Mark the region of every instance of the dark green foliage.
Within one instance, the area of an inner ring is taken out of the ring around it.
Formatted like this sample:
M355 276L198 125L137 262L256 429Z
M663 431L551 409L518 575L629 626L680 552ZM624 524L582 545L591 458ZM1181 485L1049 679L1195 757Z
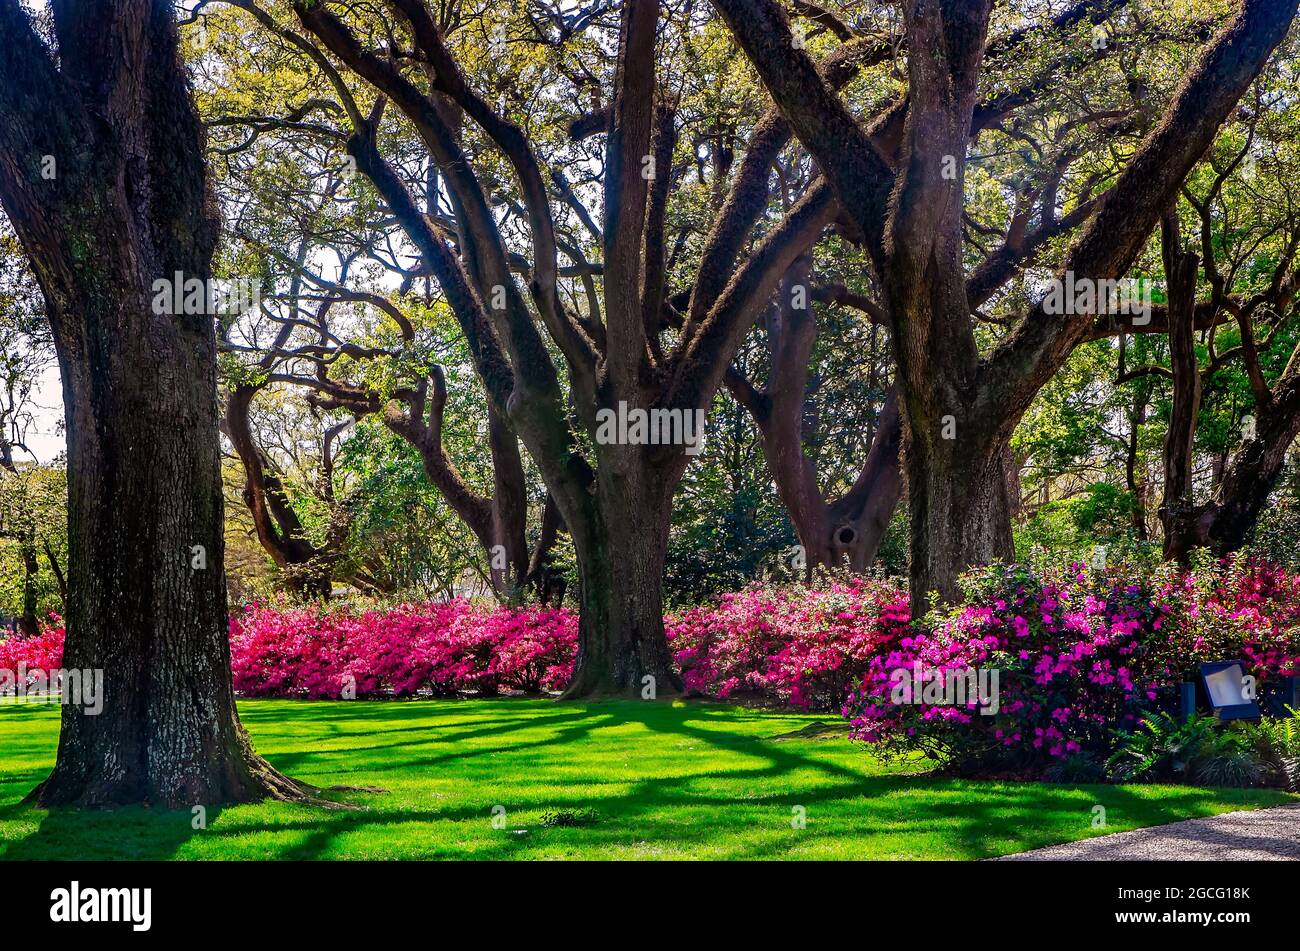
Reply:
M598 821L599 817L597 811L591 808L565 808L542 813L540 824L545 827L577 827L593 825Z
M1215 722L1210 716L1195 715L1184 723L1172 714L1162 711L1144 719L1135 731L1119 733L1117 750L1106 763L1112 778L1122 781L1187 780L1194 774L1196 765L1203 752L1213 751Z
M1300 779L1300 720L1289 718L1221 724L1209 715L1196 715L1184 723L1164 711L1146 719L1135 732L1118 734L1119 745L1107 764L1112 778L1122 781L1158 781L1193 782L1200 785L1224 787L1251 787L1269 783L1296 790Z
M1254 754L1264 766L1273 782L1293 792L1300 792L1300 715L1292 709L1292 716L1286 718L1266 719L1254 725L1246 732Z
M452 596L464 571L486 571L476 540L425 477L418 454L408 443L388 431L375 419L362 420L344 446L339 465L357 485L349 554L352 563L398 591L441 597Z
M1251 548L1265 559L1278 563L1291 570L1300 570L1300 466L1293 461L1284 472L1280 485L1274 493L1272 504L1263 510L1252 534Z
M728 398L719 398L709 421L705 452L688 467L676 498L665 571L665 606L672 609L704 601L717 594L739 589L779 563L782 555L797 543L797 538L770 480L760 448L744 411Z
M1084 752L1075 754L1053 762L1044 773L1044 779L1049 782L1068 784L1096 783L1104 780L1105 770L1092 754Z

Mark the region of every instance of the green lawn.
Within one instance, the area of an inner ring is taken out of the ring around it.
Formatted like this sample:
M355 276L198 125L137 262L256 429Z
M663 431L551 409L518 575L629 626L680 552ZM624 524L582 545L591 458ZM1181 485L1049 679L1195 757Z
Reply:
M57 737L57 710L47 707L0 705L0 857L12 859L133 858L237 859L622 858L973 858L1002 854L1093 835L1093 806L1103 805L1110 832L1287 800L1283 793L1151 786L1059 786L932 779L885 767L843 736L780 738L820 718L707 704L616 701L562 705L545 699L492 701L348 702L245 701L239 709L259 748L282 771L317 785L381 786L386 794L345 793L361 812L272 804L210 810L206 830L192 830L190 813L143 809L49 813L20 805L20 799L52 766ZM594 808L595 824L563 828L542 826L544 811ZM804 807L806 827L792 828L796 807ZM504 806L504 828L493 828L492 812Z

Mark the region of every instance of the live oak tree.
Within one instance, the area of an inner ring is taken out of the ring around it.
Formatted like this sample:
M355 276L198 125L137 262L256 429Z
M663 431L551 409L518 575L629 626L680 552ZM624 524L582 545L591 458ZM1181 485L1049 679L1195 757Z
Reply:
M887 388L887 373L881 374L878 364L888 362L884 342L877 340L879 310L841 284L813 282L808 260L800 259L787 275L776 305L770 308L763 325L769 358L766 382L759 386L735 365L728 369L726 387L748 411L759 432L768 468L799 537L802 557L794 562L810 578L817 567L846 568L859 574L873 564L904 488L900 466L901 422L896 396L891 389L878 406L860 408L855 424L867 429L866 450L858 448L862 462L847 490L828 498L816 457L806 443L806 412L818 325L813 300L863 306L871 327L867 354L854 351L852 360L866 363L871 399ZM842 401L831 410L838 415L855 415ZM876 412L869 428L861 417ZM852 341L835 340L835 344L852 348Z
M991 351L981 352L973 313L985 296L1037 250L1024 223L1007 233L1004 249L968 274L964 265L968 166L971 138L988 125L988 111L1014 111L1052 87L1062 64L1056 63L1022 85L989 97L980 84L986 68L1021 47L1036 29L1018 28L989 37L992 0L908 0L901 5L907 83L905 93L867 124L819 76L813 59L792 34L788 17L773 0L713 0L801 142L812 152L845 212L857 225L867 245L891 327L905 437L905 459L910 517L910 584L914 608L923 608L931 590L947 600L957 596L957 576L966 566L1012 556L1010 509L1004 473L1008 440L1037 392L1095 327L1097 313L1051 314L1047 295L1029 302ZM1233 108L1286 34L1296 12L1296 0L1245 0L1213 33L1179 86L1104 192L1088 203L1076 236L1062 251L1054 279L1114 280L1122 278ZM1075 3L1037 29L1057 32L1102 23L1125 3L1100 1ZM1037 228L1061 233L1055 202L1045 205Z
M514 434L484 395L471 423L483 422L491 464L485 486L474 461L450 449L446 361L463 357L440 329L445 306L427 272L407 260L392 238L392 216L375 202L370 191L355 186L356 162L342 150L349 136L337 126L344 108L328 98L328 84L314 97L308 89L280 115L247 106L280 95L287 75L318 72L320 52L258 7L249 7L257 19L253 25L221 15L195 62L203 76L213 75L202 101L226 206L237 209L239 253L265 268L275 306L228 329L220 345L232 357L228 433L253 394L298 390L318 410L377 420L408 443L421 459L426 477L480 543L482 572L500 597L555 599L563 589L549 564L562 524L553 501L539 497ZM281 511L296 521L292 505L265 505L282 491L248 494L258 534L278 564L338 565L342 538L309 544L298 525L284 523ZM420 177L426 210L446 227L436 169ZM241 452L253 489L264 470L246 437ZM350 579L365 588L376 587L383 572L364 569ZM307 49L318 59L293 60ZM530 513L536 526L530 546Z
M803 414L803 383L756 392L744 401L760 424L770 466L792 519L799 523L808 568L831 563L836 557L858 570L872 560L898 498L901 480L897 471L898 416L892 409L883 428L880 451L867 452L875 430L870 423L879 407L866 407L856 422L866 433L867 446L845 445L865 461L844 486L840 497L821 499L821 480L829 487L839 475L833 452L805 453L799 442L800 433L786 422ZM206 98L210 127L219 128L230 144L216 149L226 164L247 166L230 177L247 178L273 155L277 169L286 165L284 157L310 155L316 143L337 143L346 136L336 123L345 110L329 97L329 87L301 91L280 115L264 107L251 114L241 114L245 103L275 101L286 57L309 47L302 37L279 25L269 11L247 6L281 43L277 45L263 33L224 18L219 41L208 44L204 58L220 68L227 91ZM739 153L745 153L749 126L754 126L754 159L741 164L750 183L773 166L781 183L778 201L787 206L797 200L815 176L798 146L789 146L778 114L756 114L746 106L729 115L679 104L679 126L693 130L693 153L702 173L691 183L677 179L678 195L686 194L673 214L678 230L669 259L669 268L689 269L681 249L692 228L705 231L725 204L727 172ZM523 533L510 531L503 540L488 538L490 505L504 494L473 498L460 479L448 478L454 467L438 460L437 441L425 438L426 426L414 422L409 405L421 390L433 392L433 406L442 406L439 377L404 388L400 406L384 403L383 419L411 439L427 462L431 482L447 485L446 497L453 500L489 552L524 551L507 543ZM410 172L408 159L400 173L428 215L450 233L456 230L454 214L437 188L441 178L436 167ZM305 387L317 387L328 404L363 413L375 411L376 401L356 388L337 384L341 374L321 367L297 377ZM558 222L557 243L575 261L562 270L590 303L600 276L598 254L586 253L596 260L586 262L580 239ZM331 222L328 229L334 255L340 240L354 240L375 258L388 258L392 242L384 237L392 217L380 207L377 221L356 233ZM864 63L883 59L891 47L884 43L850 47L827 62L828 75L835 83L847 82ZM527 214L499 176L490 174L494 201L505 216L505 231L526 228ZM766 321L768 339L782 353L783 379L798 362L789 349L810 338L811 324L802 322L797 333L774 334L782 322ZM274 208L285 203L282 194L299 195L308 187L292 181L266 195L275 234L297 227L302 216ZM723 67L707 62L709 51L704 51L696 72L682 81L700 100L712 95ZM798 288L811 310L813 298L825 306L859 302L842 284ZM386 266L412 293L428 287L427 269L387 260ZM387 121L380 132L393 154L411 155L409 136L401 125ZM593 137L601 126L586 115L571 125L570 134L579 140ZM555 175L555 200L581 208L568 181ZM349 361L322 341L319 362L345 369ZM320 166L319 180L330 181L341 163L336 156L312 163ZM513 444L497 437L503 425L493 411L490 445L496 458L499 446ZM456 18L455 36L472 33L478 26L462 14ZM581 229L599 241L599 228L583 208ZM873 325L870 337L878 353L885 336ZM510 564L535 565L537 548L531 558L508 557ZM511 260L517 274L527 261L512 250ZM518 586L521 573L516 567L504 588ZM692 205L696 195L707 196L707 207L699 210ZM838 384L822 375L818 386L825 391ZM728 386L735 391L737 368L729 370ZM554 506L550 502L544 512L543 535ZM497 465L498 477L516 466ZM782 449L793 435L793 453ZM543 126L539 131L541 137L556 134ZM842 342L836 337L827 344L833 350ZM485 24L482 32L492 34L492 26ZM255 184L240 191L258 192ZM500 592L500 572L493 572ZM599 313L599 300L590 309ZM458 118L452 127L463 129Z
M442 349L430 324L384 294L346 286L355 253L343 253L340 279L327 280L304 265L301 253L290 265L285 293L271 295L283 299L284 310L269 308L257 321L270 327L271 339L258 343L254 329L249 342L236 345L229 330L223 337L222 348L252 354L249 379L230 382L225 429L243 460L249 478L246 496L259 536L278 564L311 568L323 582L342 558L351 518L351 501L333 497L335 439L355 420L372 416L416 450L426 478L477 539L492 588L503 598L521 598L528 591L546 600L558 592L548 571L550 551L562 527L554 503L541 503L536 543L528 543L529 485L517 439L489 403L482 413L491 466L491 491L480 491L455 462L446 435L449 392L445 367L431 359L431 350ZM331 509L330 525L319 543L311 543L278 475L270 471L254 443L247 421L251 398L269 387L297 389L315 413L349 414L323 432L319 499ZM378 314L386 327L376 335L369 320L334 320L347 307ZM350 579L364 588L382 587L372 573L356 568ZM350 324L360 331L356 338L347 331Z
M267 396L268 385L284 358L283 350L295 328L308 321L301 302L301 278L295 276L290 282L286 316L275 323L276 335L263 352L253 348L255 358L247 364L236 360L225 361L224 408L220 426L245 471L242 501L247 506L257 539L282 574L287 590L297 597L329 598L334 572L343 555L351 523L350 497L338 494L334 472L338 444L353 420L349 419L319 421L310 485L312 499L326 512L322 531L310 533L293 494L289 478L277 460L259 442L254 421L256 399ZM282 412L275 425L276 435L295 443L295 428ZM321 323L332 300L317 306L314 318ZM274 315L277 302L266 301L267 316Z
M577 123L583 138L603 133L603 216L575 210L599 236L600 282L578 306L561 297L557 205L583 204L557 175L548 174L523 128L474 89L448 43L444 27L423 3L400 0L382 25L368 15L344 20L325 4L303 3L294 8L307 36L294 34L330 60L308 52L328 76L351 127L348 151L382 197L456 315L494 407L518 435L536 463L574 544L580 574L580 654L568 696L643 690L652 680L661 695L678 686L663 634L661 586L673 491L691 457L689 445L612 442L601 439L601 421L613 415L650 411L692 415L707 411L740 341L794 259L814 243L835 214L828 187L813 187L746 256L741 249L767 207L767 163L756 159L738 169L690 283L676 291L668 285L667 198L676 176L674 98L655 73L659 4L635 0L621 9L610 96ZM394 107L419 135L454 209L454 230L428 215L380 147L379 123ZM511 183L509 206L523 212L525 251L512 248L493 213L494 195L483 185L487 155L466 145L469 127L506 163ZM336 61L368 86L374 102L363 110L334 65ZM775 115L767 126L768 150L789 141L789 128ZM576 21L559 28L558 46L580 29ZM565 241L564 254L579 268L583 252ZM526 264L525 287L513 280L521 254ZM385 36L401 37L402 51L382 48ZM590 91L603 100L599 80Z
M309 478L294 479L257 437L254 400L265 393L265 386L250 381L227 387L221 430L228 437L245 474L241 500L247 508L255 534L264 551L279 570L287 593L298 598L329 599L338 565L344 557L351 528L353 495L338 489L335 470L341 439L354 422L349 417L335 421L316 413L309 436L311 457ZM301 435L286 426L292 418L282 410L270 413L282 440L287 436L296 443ZM362 588L380 588L367 580L363 571L355 571L349 579ZM300 509L304 504L319 512L318 525L309 525ZM292 444L291 449L307 448Z
M267 377L277 383L292 384L307 392L308 404L321 411L343 410L357 418L374 417L417 452L425 477L476 538L492 589L504 600L535 595L545 602L556 596L555 579L548 574L550 552L563 526L549 496L540 506L539 527L534 545L528 542L530 487L516 437L490 405L483 407L482 422L486 431L492 489L479 490L458 466L449 447L447 409L449 398L446 369L436 362L421 367L419 373L384 392L364 381L356 382L329 370L339 353L349 353L349 346L322 345L313 353L290 351L301 366L281 368ZM385 358L400 361L405 355L401 349L389 351L370 347L363 355L366 359ZM402 312L388 301L385 307L398 315ZM413 324L403 316L406 329Z
M801 545L787 556L788 565L809 575L818 567L840 565L859 572L871 563L882 542L901 490L896 404L885 400L889 358L879 311L868 298L850 291L841 278L814 272L837 269L852 243L841 233L795 261L759 319L754 352L764 355L755 368L734 360L724 379L729 392L748 412L759 437L767 467ZM735 48L728 43L720 63L703 52L695 53L697 70L685 84L702 88L709 106L683 123L695 130L691 151L697 163L711 167L702 218L702 231L725 207L768 200L788 209L820 182L817 169L791 135L783 117L747 90L739 107L728 102L729 81L733 81ZM803 11L814 25L810 40L824 29L849 42L832 51L819 64L827 83L838 89L865 77L867 68L888 62L894 49L888 38L868 32L855 33L818 6ZM867 332L844 320L845 312L859 312ZM736 172L731 191L723 187L734 165ZM878 92L879 80L865 84L870 95ZM760 232L744 239L746 245L761 239ZM716 263L704 256L701 267Z
M1249 542L1283 475L1286 459L1300 429L1300 407L1292 396L1297 360L1295 169L1287 144L1296 121L1284 65L1262 73L1217 142L1181 189L1177 203L1162 216L1159 235L1134 266L1160 277L1163 301L1153 308L1150 324L1084 344L1045 388L1015 438L1031 456L1033 491L1029 504L1037 515L1045 503L1068 501L1089 525L1090 534L1128 535L1141 544L1153 538L1168 559L1187 563L1198 547L1225 556Z
M1282 473L1288 451L1300 432L1300 343L1295 340L1300 284L1300 219L1295 211L1294 170L1286 149L1277 147L1278 127L1289 129L1294 117L1286 110L1268 107L1267 100L1285 104L1287 95L1262 90L1251 110L1248 132L1240 146L1210 162L1206 183L1189 183L1161 221L1161 250L1168 286L1168 367L1151 363L1128 370L1128 380L1154 373L1170 381L1170 411L1163 456L1163 499L1160 507L1165 557L1186 562L1195 548L1204 547L1221 556L1242 547ZM1245 393L1227 425L1242 434L1236 453L1222 452L1212 466L1209 492L1197 492L1196 443L1206 395L1221 387L1226 375L1230 384L1243 376ZM1184 216L1194 222L1194 242L1185 236Z
M208 280L218 226L203 162L201 129L178 53L174 7L164 0L89 0L52 3L48 20L36 25L16 0L0 0L0 199L42 290L62 376L67 433L69 553L64 666L104 670L104 710L96 717L65 705L56 766L31 796L45 805L105 806L139 801L174 807L304 795L304 787L284 778L254 753L236 712L231 681L223 553L213 316L209 313L169 313L152 307L156 280Z

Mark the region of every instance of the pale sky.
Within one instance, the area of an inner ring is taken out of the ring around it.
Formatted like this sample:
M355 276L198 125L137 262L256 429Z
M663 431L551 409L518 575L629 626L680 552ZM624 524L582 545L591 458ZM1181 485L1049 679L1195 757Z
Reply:
M35 424L27 431L27 446L40 462L48 463L64 450L66 443L62 433L63 413L61 385L57 364L53 360L41 375L36 389L34 410Z

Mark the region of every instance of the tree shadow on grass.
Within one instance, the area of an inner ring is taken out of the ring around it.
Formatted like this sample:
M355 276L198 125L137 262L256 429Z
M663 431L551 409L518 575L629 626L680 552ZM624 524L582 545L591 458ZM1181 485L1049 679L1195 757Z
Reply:
M872 802L917 791L938 792L914 777L868 778L859 783L768 795L747 800L689 790L693 776L640 782L629 792L611 797L550 797L509 811L510 823L503 829L486 832L491 818L486 807L381 809L258 827L263 831L306 832L305 837L277 852L278 858L306 860L325 858L340 837L383 827L412 826L411 835L421 835L421 826L455 825L464 832L431 840L421 857L442 858L506 859L540 857L569 845L574 856L620 855L639 847L649 854L661 851L688 858L695 855L736 859L802 857L842 842L844 858L981 858L1086 836L1088 810L1081 805L1078 811L1080 836L1062 836L1059 828L1034 830L1044 808L1033 787L1005 791L954 804L933 796L901 802L887 813L871 810ZM599 817L595 825L569 829L545 828L534 815L542 810L593 808ZM1205 798L1191 793L1162 801L1160 811L1170 820L1198 814ZM792 802L805 807L810 821L806 829L794 830L790 823ZM726 810L741 811L726 822L729 832L720 835L717 817ZM862 826L846 825L846 817L861 802ZM944 847L916 848L928 837ZM226 833L232 835L253 832L247 827Z
M986 857L1089 836L1092 805L1104 805L1115 824L1142 825L1206 814L1223 791L1193 791L1151 800L1120 786L1049 787L1033 784L981 783L926 776L869 773L869 753L862 751L862 769L818 755L822 740L776 740L798 716L743 712L714 705L608 702L572 705L487 700L496 719L455 705L387 704L318 710L294 704L292 718L278 705L245 717L254 731L277 724L280 744L298 739L328 747L267 753L276 768L327 780L365 772L367 782L410 787L424 780L452 779L506 800L508 828L491 828L491 801L472 802L461 792L453 803L356 795L362 811L332 812L300 806L272 806L273 814L236 810L221 826L193 831L189 814L139 810L49 813L35 832L10 846L6 858L70 857L80 843L94 857L167 859L200 837L233 844L237 854L285 859L318 859L335 853L503 859L543 856L705 855L742 859L835 855L845 857ZM646 734L676 735L683 744L649 743L644 775L599 775L576 751L598 737L613 767L636 755ZM539 821L543 810L596 808L597 823L579 828L548 828ZM790 810L799 805L807 811L808 826L793 829ZM735 729L757 721L774 725L762 735ZM337 848L339 839L361 835L363 848ZM392 743L366 743L382 733L402 737ZM0 819L19 817L18 806L0 810ZM311 728L295 730L300 708ZM564 768L569 760L583 766L572 774ZM411 725L370 729L397 720ZM572 793L556 795L556 786L572 786ZM544 736L519 735L536 726ZM448 768L470 764L470 775Z
M450 733L439 733L430 729L410 728L423 735L395 742L327 749L266 753L266 757L279 770L290 774L320 757L355 756L362 753L424 747L434 744L454 744L485 737L498 737L541 726L553 727L562 724L573 724L545 739L478 749L454 750L445 754L401 761L403 768L437 765L447 760L464 760L491 754L495 752L504 753L565 742L588 734L600 724L589 723L578 726L579 722L590 719L596 714L585 712L559 714L525 721L499 722L487 727ZM370 772L371 767L347 767L343 772ZM363 737L373 735L368 732L347 735L353 737Z
M95 860L165 860L174 857L179 849L193 838L208 834L193 827L195 815L191 810L160 810L134 806L115 809L57 809L46 811L23 807L44 816L35 832L9 844L0 857L8 861ZM221 814L221 806L207 806L205 820L210 825ZM12 818L19 806L0 811L0 818Z
M1036 784L979 783L913 775L879 776L800 752L800 745L735 732L737 711L726 707L597 703L584 706L569 726L540 739L501 744L409 760L403 766L433 769L448 762L571 744L599 729L633 725L654 732L676 734L700 746L758 758L753 766L690 770L694 755L683 756L684 774L647 776L615 796L546 796L545 801L528 801L526 780L521 801L511 805L512 813L596 807L602 818L597 825L577 830L546 829L538 826L500 830L494 841L482 842L480 824L465 849L447 848L439 854L495 858L520 857L571 840L576 851L600 851L601 847L659 842L677 852L716 846L720 813L733 809L772 829L754 845L737 844L731 858L775 857L844 837L860 839L867 854L874 836L914 839L931 833L956 846L959 855L985 857L1092 834L1092 806L1103 804L1117 822L1139 825L1203 814L1212 794L1193 791L1152 801L1119 786L1047 787ZM380 810L330 817L304 828L310 835L280 854L285 858L312 859L327 854L336 838L370 827L408 823L488 823L487 803L446 808ZM831 831L789 829L790 808L803 805L816 822L833 817ZM510 734L530 724L523 722L465 731L444 741ZM771 782L803 771L832 783L810 789L804 781L785 789ZM766 780L770 788L741 798L700 788L720 783L760 790ZM607 778L593 775L571 778L575 789L604 786ZM539 717L531 725L557 725L567 717ZM843 828L855 811L860 812L864 827ZM744 720L771 722L773 715L747 714ZM894 854L899 858L914 857L905 847ZM1078 835L1061 835L1074 822Z
M535 827L501 829L496 842L475 841L467 850L445 849L443 854L489 859L526 856L569 835L578 851L598 851L604 846L624 846L635 840L659 841L677 852L717 844L717 823L708 820L724 810L743 810L773 830L755 846L737 845L733 858L776 857L849 834L868 842L875 835L909 838L934 833L956 841L959 853L979 858L1062 840L1060 824L1042 824L1043 811L1065 812L1078 823L1079 837L1089 834L1092 805L1100 803L1117 812L1140 811L1144 820L1199 814L1208 794L1192 792L1151 802L1120 787L1046 788L1033 784L986 784L972 797L972 782L912 776L870 776L851 768L803 755L786 745L775 746L758 737L732 736L690 725L689 720L728 721L726 713L659 707L648 716L618 715L610 708L605 726L636 723L655 730L677 733L706 745L744 751L765 761L746 769L731 768L643 778L619 795L554 797L512 805L519 812L597 807L601 819L598 825L573 831ZM310 835L280 853L283 858L314 859L328 853L337 837L378 825L433 823L488 823L486 804L448 808L378 810L332 817L300 827ZM810 770L837 781L821 788L776 789L742 799L693 788L720 780L756 788L759 781L776 779L799 770ZM802 805L813 817L834 816L842 826L846 809L861 800L863 819L876 827L789 835L777 834L783 822L788 829L791 805ZM434 766L439 760L517 752L523 749L567 743L594 730L596 724L562 730L543 740L455 753L414 762ZM869 807L872 800L900 797L883 815ZM574 787L601 786L603 776L575 777ZM897 858L914 857L904 849ZM840 803L840 810L821 808Z

